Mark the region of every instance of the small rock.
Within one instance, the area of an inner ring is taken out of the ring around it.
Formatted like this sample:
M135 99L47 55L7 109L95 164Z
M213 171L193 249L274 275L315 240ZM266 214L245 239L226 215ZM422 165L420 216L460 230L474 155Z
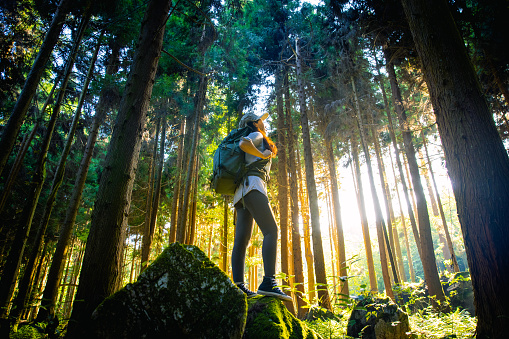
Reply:
M409 338L410 329L408 315L404 312L393 302L389 298L381 299L376 299L366 298L357 304L356 308L352 312L347 329L347 335L355 338L372 339L398 339Z
M137 282L128 285L104 301L94 312L92 316L91 337L96 338L223 338L242 338L247 314L247 303L244 294L232 284L228 276L215 265L208 258L198 247L174 243L167 247L163 252L139 277Z

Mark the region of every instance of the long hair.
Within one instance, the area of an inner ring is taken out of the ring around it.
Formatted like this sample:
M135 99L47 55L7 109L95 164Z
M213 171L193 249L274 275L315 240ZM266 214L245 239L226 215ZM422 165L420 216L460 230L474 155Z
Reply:
M263 137L263 140L264 148L268 149L275 155L277 155L277 148L274 142L267 136L265 132L259 129L255 126L254 125L254 121L251 121L247 122L247 124L253 131L257 131L261 133Z

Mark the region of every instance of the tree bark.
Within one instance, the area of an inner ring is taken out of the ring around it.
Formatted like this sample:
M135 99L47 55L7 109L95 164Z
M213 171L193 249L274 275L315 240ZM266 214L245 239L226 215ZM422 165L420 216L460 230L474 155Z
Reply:
M164 162L164 156L166 137L166 116L163 115L161 125L159 152L159 156L157 160L157 170L155 174L155 186L153 194L151 207L150 212L150 221L149 226L147 231L149 231L144 234L144 238L147 237L146 245L146 249L145 257L142 257L142 265L141 272L148 266L148 262L150 259L150 252L155 231L160 198L161 187L162 183L162 177Z
M149 166L148 170L149 174L147 185L147 191L145 215L141 251L141 271L148 267L148 263L150 254L150 249L151 239L149 235L150 231L153 204L154 190L154 184L156 168L156 164L158 140L160 132L161 122L161 117L158 116L155 128L155 134L151 136L152 142L152 151L148 150L148 157L147 161Z
M285 112L285 128L287 132L288 158L288 181L290 193L291 221L292 249L293 257L293 265L295 277L294 280L296 285L297 315L299 318L303 318L307 311L304 307L306 303L303 301L305 291L304 286L303 261L302 256L300 228L299 213L299 200L298 185L295 150L296 140L291 115L291 110L290 95L288 77L288 69L284 68L284 80L283 84L284 90ZM309 261L312 263L312 259Z
M221 248L220 247L222 260L221 263L221 269L226 273L228 273L228 245L228 204L229 206L228 200L229 200L228 196L223 196L223 222Z
M203 75L200 79L200 83L195 106L195 117L193 135L190 147L190 151L186 174L185 187L183 196L182 209L179 211L178 216L176 236L176 240L181 243L184 243L186 238L186 229L189 204L189 200L192 176L194 172L194 159L197 148L198 140L198 136L200 128L200 124L207 91L208 78Z
M189 213L189 223L188 230L189 230L187 239L186 243L193 246L196 233L196 216L197 206L198 188L199 174L200 166L200 162L198 158L198 153L195 156L195 162L194 160L195 165L191 198L191 205ZM198 143L199 143L201 138L199 138Z
M50 57L54 47L57 42L68 12L69 6L73 1L68 0L61 0L53 17L52 22L41 46L22 90L7 124L3 130L2 137L0 141L0 173L2 173L12 149L29 107L47 63ZM90 1L87 1L86 7L90 5Z
M113 286L120 272L119 268L126 224L129 209L135 170L141 145L141 139L146 120L146 115L161 51L165 24L169 12L170 2L161 0L150 0L142 23L138 46L126 85L126 90L122 99L100 182L91 223L76 300L68 327L67 338L75 338L86 337L87 322L92 312L103 299L114 292Z
M182 118L180 126L179 135L179 142L177 152L177 159L175 180L174 185L172 207L171 214L169 243L172 243L176 241L176 224L178 219L177 217L181 184L182 171L183 157L184 139L184 135L186 123L186 119Z
M509 310L506 306L509 302L509 291L505 283L509 273L509 257L508 253L509 227L509 158L498 133L462 40L447 6L447 2L442 0L419 1L415 0L402 0L404 10L422 63L434 109L440 135L444 148L448 171L453 183L453 189L457 204L458 215L462 230L473 285L475 306L478 319L476 333L478 339L491 338L505 338L509 330ZM429 45L430 37L434 43Z
M310 134L304 90L304 86L302 78L302 71L301 58L299 48L299 42L297 39L296 45L297 80L301 118L302 133L304 150L304 156L306 172L306 181L308 192L311 220L311 224L316 282L321 285L318 291L319 305L325 308L331 310L331 304L328 292L323 249L321 234L317 191L314 173L314 169L311 145Z
M283 90L284 81L283 66L279 65L276 72L276 100L277 122L277 153L278 160L277 164L278 168L277 177L278 186L279 218L281 241L281 271L287 276L283 281L283 285L290 286L290 274L289 255L288 218L289 214L288 207L288 181L287 158L287 130L285 124L285 116L283 104ZM295 314L293 302L284 303L291 313ZM287 293L293 294L291 291Z

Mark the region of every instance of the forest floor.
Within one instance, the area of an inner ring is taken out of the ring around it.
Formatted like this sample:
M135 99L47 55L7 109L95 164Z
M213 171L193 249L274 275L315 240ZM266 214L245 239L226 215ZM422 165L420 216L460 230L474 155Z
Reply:
M430 307L413 313L408 312L411 331L411 338L420 339L432 339L455 338L468 339L475 338L476 317L470 315L467 311L458 309L454 312L445 314L433 312ZM339 317L335 320L332 319L308 321L307 324L325 339L336 339L351 338L346 336L348 322L352 308L346 308L336 313Z
M475 338L476 317L470 315L467 311L458 309L450 313L435 313L430 307L411 313L407 310L411 331L409 338L416 339L440 339L451 338L466 339ZM323 339L344 339L351 338L346 335L348 323L353 306L340 309L335 312L335 319L319 319L311 321L305 321L308 326L321 335ZM47 338L47 336L39 333L33 326L20 326L19 330L15 333L11 333L11 339L29 339Z

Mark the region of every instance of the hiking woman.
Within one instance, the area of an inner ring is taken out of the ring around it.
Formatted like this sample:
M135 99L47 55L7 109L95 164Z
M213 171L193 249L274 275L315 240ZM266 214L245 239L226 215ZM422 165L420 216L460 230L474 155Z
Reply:
M264 120L268 117L268 113L257 115L251 112L245 114L239 124L239 129L249 125L252 132L241 140L239 146L245 153L245 161L248 168L248 172L235 192L233 201L237 214L235 236L231 262L232 266L233 281L249 298L258 294L276 297L283 300L293 300L276 286L275 272L277 249L277 236L278 230L274 215L270 206L267 194L266 183L271 164L271 158L277 154L277 149L273 141L268 138L265 131ZM253 218L259 227L263 235L262 255L264 268L264 278L257 292L249 291L244 280L244 271L246 251L251 237L254 223Z

